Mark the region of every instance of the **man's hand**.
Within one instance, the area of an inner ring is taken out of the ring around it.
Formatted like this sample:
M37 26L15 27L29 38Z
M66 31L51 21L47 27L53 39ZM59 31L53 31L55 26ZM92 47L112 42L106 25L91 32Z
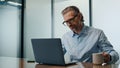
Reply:
M107 63L111 61L111 57L108 53L104 52L103 53L104 59L104 63Z

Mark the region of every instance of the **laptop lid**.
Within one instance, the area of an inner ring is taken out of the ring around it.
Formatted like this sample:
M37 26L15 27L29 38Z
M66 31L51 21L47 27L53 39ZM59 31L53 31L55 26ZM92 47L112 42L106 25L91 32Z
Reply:
M45 38L43 39L31 39L33 48L34 55L35 57L35 61L39 63L46 64L52 64L61 65L65 65L64 56L62 47L61 40L60 38Z

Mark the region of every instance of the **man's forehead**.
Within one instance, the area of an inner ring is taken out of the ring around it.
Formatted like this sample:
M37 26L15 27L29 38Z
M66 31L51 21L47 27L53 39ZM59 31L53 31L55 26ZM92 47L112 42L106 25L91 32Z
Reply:
M65 14L64 13L64 17L73 17L75 15L73 11L70 11Z
M72 11L71 11L67 12L67 13L63 15L65 20L66 20L70 19L74 17L74 12Z

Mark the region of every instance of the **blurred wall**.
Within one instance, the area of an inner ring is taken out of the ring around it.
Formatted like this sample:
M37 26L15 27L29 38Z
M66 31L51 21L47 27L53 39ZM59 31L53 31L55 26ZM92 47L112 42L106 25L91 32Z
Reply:
M21 21L20 16L21 13L19 8L14 6L6 5L4 5L0 4L0 56L11 57L19 57L20 51L19 52L20 48L19 49L20 45L20 24L21 22L20 19Z
M51 0L26 0L25 14L24 29L24 56L29 59L32 60L34 60L34 56L32 47L31 40L33 38L50 38L51 36Z

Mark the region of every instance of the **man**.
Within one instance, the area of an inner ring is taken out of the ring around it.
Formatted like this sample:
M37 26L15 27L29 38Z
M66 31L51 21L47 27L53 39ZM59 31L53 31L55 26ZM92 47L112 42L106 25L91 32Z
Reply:
M76 6L68 6L70 7L66 7L62 12L62 13L64 20L63 24L67 26L72 30L63 35L62 40L63 47L64 49L64 53L70 56L70 60L71 62L75 61L80 62L92 62L92 54L95 53L103 52L104 60L105 63L115 63L119 58L118 54L113 48L113 47L107 39L107 38L102 30L91 27L86 26L84 23L84 19L82 14Z

